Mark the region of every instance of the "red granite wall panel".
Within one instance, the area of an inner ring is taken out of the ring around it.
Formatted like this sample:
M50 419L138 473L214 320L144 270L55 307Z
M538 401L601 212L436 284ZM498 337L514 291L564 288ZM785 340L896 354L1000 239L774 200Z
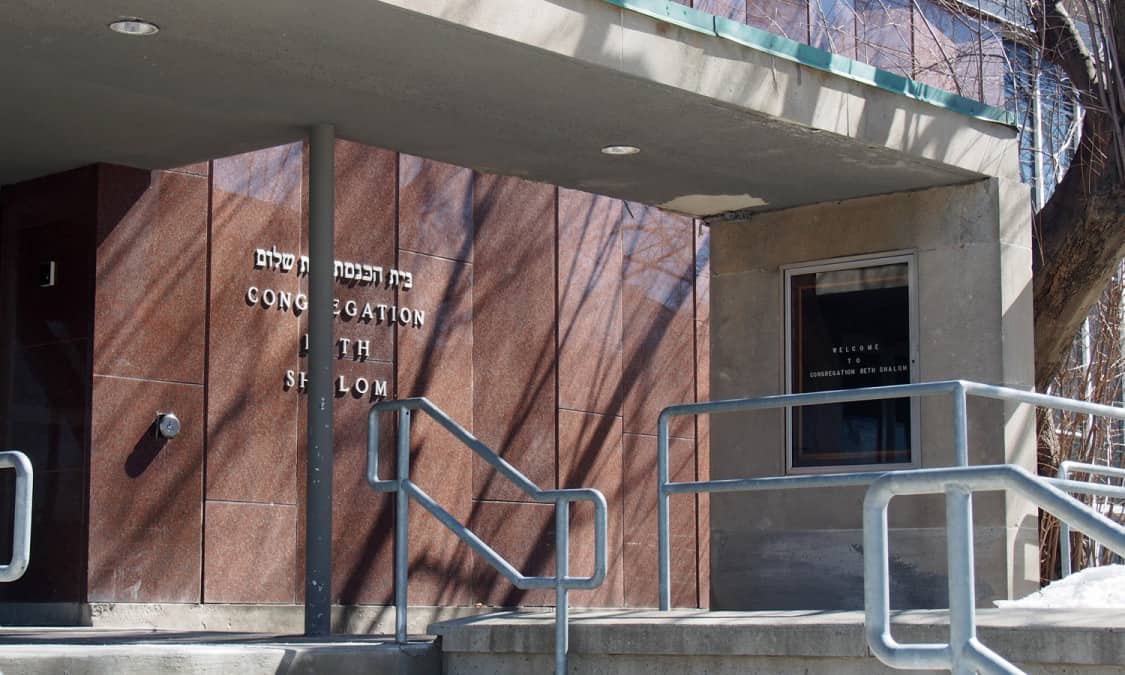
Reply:
M696 224L695 266L695 341L696 401L711 401L710 388L710 286L711 276L710 253L710 228ZM698 595L699 607L709 607L710 585L710 495L701 493L697 497ZM710 415L696 416L696 480L710 480Z
M296 557L294 536L297 510L295 505L231 502L208 500L206 504L204 595L206 602L231 603L294 603L294 573Z
M341 359L335 366L335 374L353 385L345 392L336 391L334 400L333 543L333 572L331 589L333 601L345 604L393 602L392 573L393 549L393 495L375 492L366 484L366 413L372 403L383 398L357 392L353 384L363 377L368 383L386 382L388 398L393 396L394 369L392 363L378 362L360 363ZM296 518L294 592L297 603L304 599L305 546L307 509L307 441L306 437L307 409L303 404L298 412L298 452L296 470L298 509ZM393 471L393 423L381 427L381 474L388 475Z
M754 26L799 42L809 43L809 27L808 4L805 0L750 0L747 5L747 24Z
M555 573L555 508L553 504L486 501L475 501L467 525L503 558L525 575L549 576ZM554 605L554 590L520 590L482 558L473 553L474 601L489 606L505 607Z
M571 602L577 606L621 606L623 602L623 514L622 435L620 417L559 410L559 485L563 488L594 488L599 490L607 500L607 573L604 583L596 590L571 592ZM570 565L569 574L577 576L588 576L594 572L594 508L586 503L577 503L571 506Z
M857 58L857 26L855 10L850 0L808 0L810 44L821 49L852 59Z
M921 82L978 100L982 97L980 74L981 64L979 25L964 14L951 13L933 0L919 0L912 5L915 70L914 78Z
M333 536L332 594L335 602L346 604L393 604L393 579L394 495L375 493L366 481L366 414L370 401L366 399L356 401L354 391L337 398L334 410ZM336 374L354 382L359 376L394 383L393 364L378 362L369 365L346 361L337 364ZM381 428L383 476L392 478L394 425L391 419L385 419ZM297 541L297 597L303 597L305 502L302 498ZM303 471L298 470L302 497L305 493Z
M695 255L694 263L695 269L694 275L695 279L694 297L695 303L695 320L699 322L710 323L711 268L710 227L702 224L700 220L694 223Z
M297 496L295 483L298 397L297 386L286 386L287 371L298 373L298 352L300 343L299 260L286 257L299 255L301 215L301 144L295 144L218 160L213 163L212 252L211 266L206 498L211 499L295 504Z
M630 203L628 210L633 216L626 219L623 231L624 265L623 307L624 311L624 359L623 376L625 433L656 434L659 413L665 406L695 400L694 380L693 223L691 219L666 213L653 208ZM672 423L672 435L690 438L694 436L694 422L689 418L679 418Z
M200 602L201 568L203 420L203 386L197 385L94 376L91 457L88 597L90 601L135 602ZM180 418L182 431L173 439L162 439L156 432L157 412L173 412Z
M624 540L623 553L624 569L628 571L624 580L624 602L625 606L652 607L658 606L658 567L656 473L656 437L625 433L623 449L623 480L627 488L624 499ZM695 497L691 495L675 495L670 499L671 563L672 602L674 606L697 607L697 554ZM674 482L691 481L695 476L694 444L690 440L671 438L669 477Z
M913 72L912 43L912 3L908 0L855 0L858 43L857 47L859 60L904 77L911 77Z
M400 279L395 269L396 153L348 141L335 142L335 170L334 257L340 264L334 287L337 314L334 320L334 402L333 571L332 594L335 601L349 603L382 603L393 598L392 578L393 497L375 493L366 483L366 414L371 404L394 395L394 324L391 318ZM304 555L306 509L307 395L299 383L297 438L298 452L295 471L299 505L296 535L295 595L300 601L304 592ZM307 190L303 201L301 254L308 254ZM300 354L300 373L307 372L307 354L302 344L295 352ZM300 335L308 334L308 313L300 314ZM299 274L302 291L308 293L307 273ZM384 428L383 436L390 442L392 429ZM303 162L307 180L307 146Z
M425 396L464 427L473 432L473 359L474 337L473 297L474 265L400 250L399 267L414 274L414 289L399 291L400 303L422 310L426 318L422 327L400 326L398 332L399 345L397 371L400 398ZM417 504L411 505L411 602L419 604L462 603L471 601L471 564L468 548ZM463 523L470 518L473 468L471 452L424 414L415 414L411 420L412 480ZM390 463L382 476L391 479L393 467ZM384 424L392 424L393 415L385 415Z
M206 308L208 177L171 172L152 172L107 165L99 167L98 235L94 343L94 373L203 384Z
M297 517L297 444L304 434L299 412L304 403L300 379L301 317L307 307L300 283L301 261L302 145L298 143L213 161L207 433L206 503L204 526L205 555L203 593L206 602L292 602L295 596ZM258 551L270 559L259 560Z
M86 270L87 311L75 303L57 335L32 324L9 328L20 388L46 402L54 427L20 430L71 439L44 453L36 516L53 536L35 540L55 560L80 561L39 581L34 599L88 598L95 601L289 603L303 597L305 395L301 376L307 319L302 255L307 254L305 148L296 144L222 159L158 173L104 166L87 174L89 202L85 245L58 251L63 271ZM707 288L689 219L584 193L470 170L341 141L337 149L336 254L343 278L337 280L333 599L342 603L390 603L393 595L393 498L370 491L365 479L366 409L382 397L427 396L544 488L593 486L609 501L609 572L604 587L572 596L576 604L617 606L655 603L655 421L661 407L698 396L695 350L705 345ZM412 428L412 479L526 574L550 574L554 568L554 505L533 503L425 417L415 416ZM553 592L519 592L414 503L411 508L411 604L551 605ZM707 513L690 498L676 498L676 603L693 606L705 580L699 548ZM589 575L593 566L593 510L581 504L572 510L571 573ZM703 469L694 453L695 424L688 420L674 428L674 478L693 479ZM37 261L44 245L69 241L64 232L28 227L23 247L6 228L3 253ZM178 413L186 431L164 444L151 431L157 412ZM383 475L393 476L393 419L383 419ZM86 427L90 382L96 382L92 440ZM83 485L89 485L94 522L84 524ZM36 308L39 289L28 285L26 307ZM81 474L87 449L91 450L91 483ZM20 587L6 586L3 597L19 598ZM86 268L69 262L86 252Z
M473 221L473 170L409 155L401 154L399 168L399 228L400 246L403 250L472 263Z
M572 190L559 189L558 274L558 348L559 408L618 416L621 412L622 334L622 267L621 228L625 206L621 201Z
M512 178L478 174L473 185L474 211L473 367L474 397L474 426L477 436L542 488L552 488L556 479L555 442L556 384L554 363L556 352L555 317L555 187ZM474 493L483 499L526 500L527 496L476 458L473 473Z
M206 161L191 164L184 166L175 168L169 170L176 172L204 176L208 176L210 172L210 162Z
M693 6L698 9L707 13L740 22L745 22L746 12L747 0L694 0Z
M335 296L341 303L336 325L337 338L366 339L371 341L370 355L356 359L355 345L349 345L352 360L390 362L393 357L393 320L384 317L395 300L395 290L400 281L391 274L395 266L396 156L393 152L350 142L338 141L336 148L335 258L343 263L344 279L337 279ZM383 267L382 275L366 274L363 265ZM363 316L368 303L372 307L371 318ZM355 312L350 311L349 300L356 303ZM307 323L307 314L303 314L302 323ZM379 304L388 306L388 310L381 310Z
M1003 109L1009 103L1005 100L1006 92L1005 83L1009 76L1010 68L1017 67L1010 63L1005 44L1006 25L996 22L982 21L981 30L981 54L983 102Z

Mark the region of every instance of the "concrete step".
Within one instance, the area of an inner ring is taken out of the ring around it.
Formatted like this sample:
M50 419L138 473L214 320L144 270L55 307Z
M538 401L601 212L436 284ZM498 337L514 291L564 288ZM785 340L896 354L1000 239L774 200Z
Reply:
M113 631L92 629L1 629L0 634L0 671L6 675L151 675L192 673L253 675L298 674L441 675L441 657L433 638L420 638L402 646L380 636L334 635L327 639L312 639L294 636L203 632Z
M895 672L873 658L865 645L862 612L811 611L777 612L710 612L702 610L676 610L666 613L649 610L587 610L573 613L570 637L570 672L591 674L630 673L692 673L714 675L756 673L780 675L863 675ZM978 634L984 644L1030 673L1104 675L1125 673L1125 610L1031 610L999 609L978 611ZM440 637L444 670L448 675L510 675L551 672L553 661L553 612L534 613L513 612L435 623L427 631ZM896 613L892 634L902 643L945 642L948 638L947 611L910 611Z

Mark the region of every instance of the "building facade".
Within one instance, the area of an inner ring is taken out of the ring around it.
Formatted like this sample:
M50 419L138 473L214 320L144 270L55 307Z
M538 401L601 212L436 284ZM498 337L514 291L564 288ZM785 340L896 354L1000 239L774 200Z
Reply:
M578 606L644 607L656 605L656 424L663 407L686 401L960 377L1030 388L1030 205L1011 119L987 103L1018 108L1017 81L997 64L1012 47L998 17L935 3L703 2L681 17L670 3L573 1L593 23L608 6L651 44L681 46L701 72L715 74L735 62L749 74L745 88L684 76L692 96L729 97L706 111L762 146L733 173L753 173L760 183L738 191L677 192L677 199L620 197L649 185L628 173L563 181L588 158L529 151L536 170L496 169L471 136L433 154L482 157L473 169L405 152L420 143L410 130L383 132L399 151L347 140L336 143L334 550L332 600L346 606L384 606L392 600L393 501L364 482L366 411L378 399L426 396L542 487L598 487L609 502L609 573L601 589L572 594ZM307 146L297 142L158 171L101 162L12 183L0 190L0 443L29 453L37 470L33 562L25 579L0 588L9 609L51 605L66 622L112 616L118 606L217 607L248 627L277 626L251 616L262 605L295 608L302 600L309 169ZM856 580L860 491L839 495L813 491L797 496L676 496L672 501L672 595L675 606L734 608L855 608L861 593ZM825 414L683 419L671 427L672 481L950 464L942 408L902 404L888 415L841 409ZM554 563L553 507L532 503L430 422L417 420L412 451L415 480L524 573L549 573ZM466 608L551 604L550 593L517 591L419 508L411 514L411 605ZM1017 594L1036 578L1033 512L1020 500L998 498L977 511L990 572L981 576L980 601ZM941 605L940 503L921 499L894 521L903 605ZM975 462L1034 464L1027 411L985 404L974 432ZM586 574L592 568L592 514L576 508L571 573ZM654 182L726 181L725 175L632 165ZM683 25L720 25L706 12L735 22L723 37L693 35ZM162 440L155 423L170 412L182 422L181 434ZM854 306L871 329L834 332ZM677 67L651 75L672 99ZM809 46L880 67L865 81L860 66ZM649 74L621 57L629 82ZM773 41L743 27L756 26L796 41ZM963 94L961 98L908 82L904 76ZM559 165L557 185L536 169ZM490 24L464 22L473 40ZM388 472L393 426L382 438ZM582 63L593 89L603 73Z

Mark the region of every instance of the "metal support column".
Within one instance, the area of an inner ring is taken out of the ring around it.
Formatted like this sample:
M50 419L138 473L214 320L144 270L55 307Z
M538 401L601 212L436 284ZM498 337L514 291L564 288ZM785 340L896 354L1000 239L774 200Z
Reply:
M323 636L331 633L332 497L333 453L333 357L334 213L334 126L320 123L309 130L309 203L308 346L307 491L305 582L305 636Z

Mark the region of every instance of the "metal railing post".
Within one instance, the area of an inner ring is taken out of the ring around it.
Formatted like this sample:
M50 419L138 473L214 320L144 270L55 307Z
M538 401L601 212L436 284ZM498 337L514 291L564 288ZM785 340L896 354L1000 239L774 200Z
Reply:
M1064 462L1058 478L1037 477L1012 464L970 468L967 411L967 397L974 396L1125 420L1125 408L1091 403L969 381L947 381L676 404L662 410L658 424L658 518L660 594L661 610L670 607L670 576L669 495L869 485L863 508L865 631L872 653L889 666L902 669L952 668L957 673L977 672L1014 674L1022 672L976 639L972 491L1010 489L1058 517L1066 532L1074 527L1121 555L1125 555L1125 526L1113 522L1065 493L1088 494L1125 500L1125 486L1075 481L1068 478L1076 469L1125 479L1125 469ZM906 469L894 466L867 472L670 482L668 474L668 430L671 417L796 407L854 401L884 400L906 396L914 398L949 395L951 400L954 468ZM930 494L946 494L947 553L951 632L949 644L898 644L890 634L887 504L895 494ZM1069 548L1069 537L1060 545Z
M1059 530L1061 577L1064 578L1072 574L1072 565L1071 536L1069 524L1061 520L1059 522ZM1064 461L1060 465L1058 475L1060 479L1068 480L1068 463Z
M671 603L670 572L670 508L667 487L669 480L669 417L663 410L658 419L657 474L658 528L658 564L659 608L663 611L669 611Z
M976 635L975 620L975 593L972 500L972 492L960 486L949 486L946 490L947 580L949 597L951 668L954 675L967 675L972 672L965 658ZM958 381L951 392L953 415L953 438L955 466L969 467L967 407L967 396L965 386Z
M411 416L410 410L404 408L399 410L398 419L398 435L396 469L397 482L395 517L396 521L395 536L395 603L396 609L395 638L398 643L406 643L408 638L408 580L409 558L409 494L407 490L409 475Z
M603 493L591 488L576 488L543 490L425 398L420 397L380 402L371 407L368 415L367 456L366 480L376 492L396 492L395 576L396 642L407 642L408 577L409 569L408 544L408 510L410 499L415 501L519 589L554 589L556 594L555 659L556 672L562 675L566 672L569 643L569 590L574 589L595 589L603 583L607 568L607 505ZM410 422L413 409L424 413L482 459L539 503L554 503L556 510L556 573L552 576L526 576L521 573L419 487L410 481ZM570 513L569 504L573 501L589 501L594 509L594 531L595 569L589 577L571 577L569 570L569 541ZM398 411L397 463L396 480L379 479L379 413L391 410Z
M1014 465L989 466L910 470L888 473L872 483L864 500L864 513L866 634L873 654L887 665L900 669L933 668L950 668L956 673L991 673L1014 674L1023 672L979 642L975 635L975 604L973 586L972 531L961 526L971 520L971 495L973 491L1011 490L1062 520L1069 520L1074 527L1101 541L1114 551L1125 552L1125 527L1108 519L1064 492L1049 479L1038 477ZM889 631L890 622L887 599L886 507L894 495L942 494L946 494L950 604L950 642L946 645L896 643Z
M954 386L951 393L953 412L953 428L955 465L960 466L969 466L968 445L967 404L967 394L964 384L958 381Z
M0 565L0 582L12 582L21 578L29 565L32 515L33 477L34 473L32 464L24 453L15 450L0 452L0 468L13 468L16 474L13 515L12 550L11 559L6 565Z
M972 648L971 642L976 638L975 609L974 552L972 522L972 492L961 485L950 485L945 488L947 545L947 574L949 601L952 672L956 675L968 675L974 671L966 661L966 657Z
M888 506L893 493L889 477L895 474L885 474L870 484L864 499L862 509L863 528L862 532L864 572L864 629L868 645L872 653L882 662L897 669L929 669L945 667L949 660L949 649L948 645L930 644L900 645L891 635L889 588Z
M1069 477L1076 471L1086 472L1092 480L1093 475L1100 475L1104 477L1125 479L1125 468L1099 465L1069 460L1060 463L1058 470L1058 482L1066 489L1092 495L1099 495L1109 499L1125 499L1125 486L1119 486L1088 483L1082 488L1078 488ZM1064 578L1072 573L1072 555L1071 532L1069 524L1060 520L1059 538L1061 573Z
M568 624L568 589L566 585L566 579L569 574L569 501L560 497L556 502L556 590L555 653L555 674L566 675L568 667L569 635Z

